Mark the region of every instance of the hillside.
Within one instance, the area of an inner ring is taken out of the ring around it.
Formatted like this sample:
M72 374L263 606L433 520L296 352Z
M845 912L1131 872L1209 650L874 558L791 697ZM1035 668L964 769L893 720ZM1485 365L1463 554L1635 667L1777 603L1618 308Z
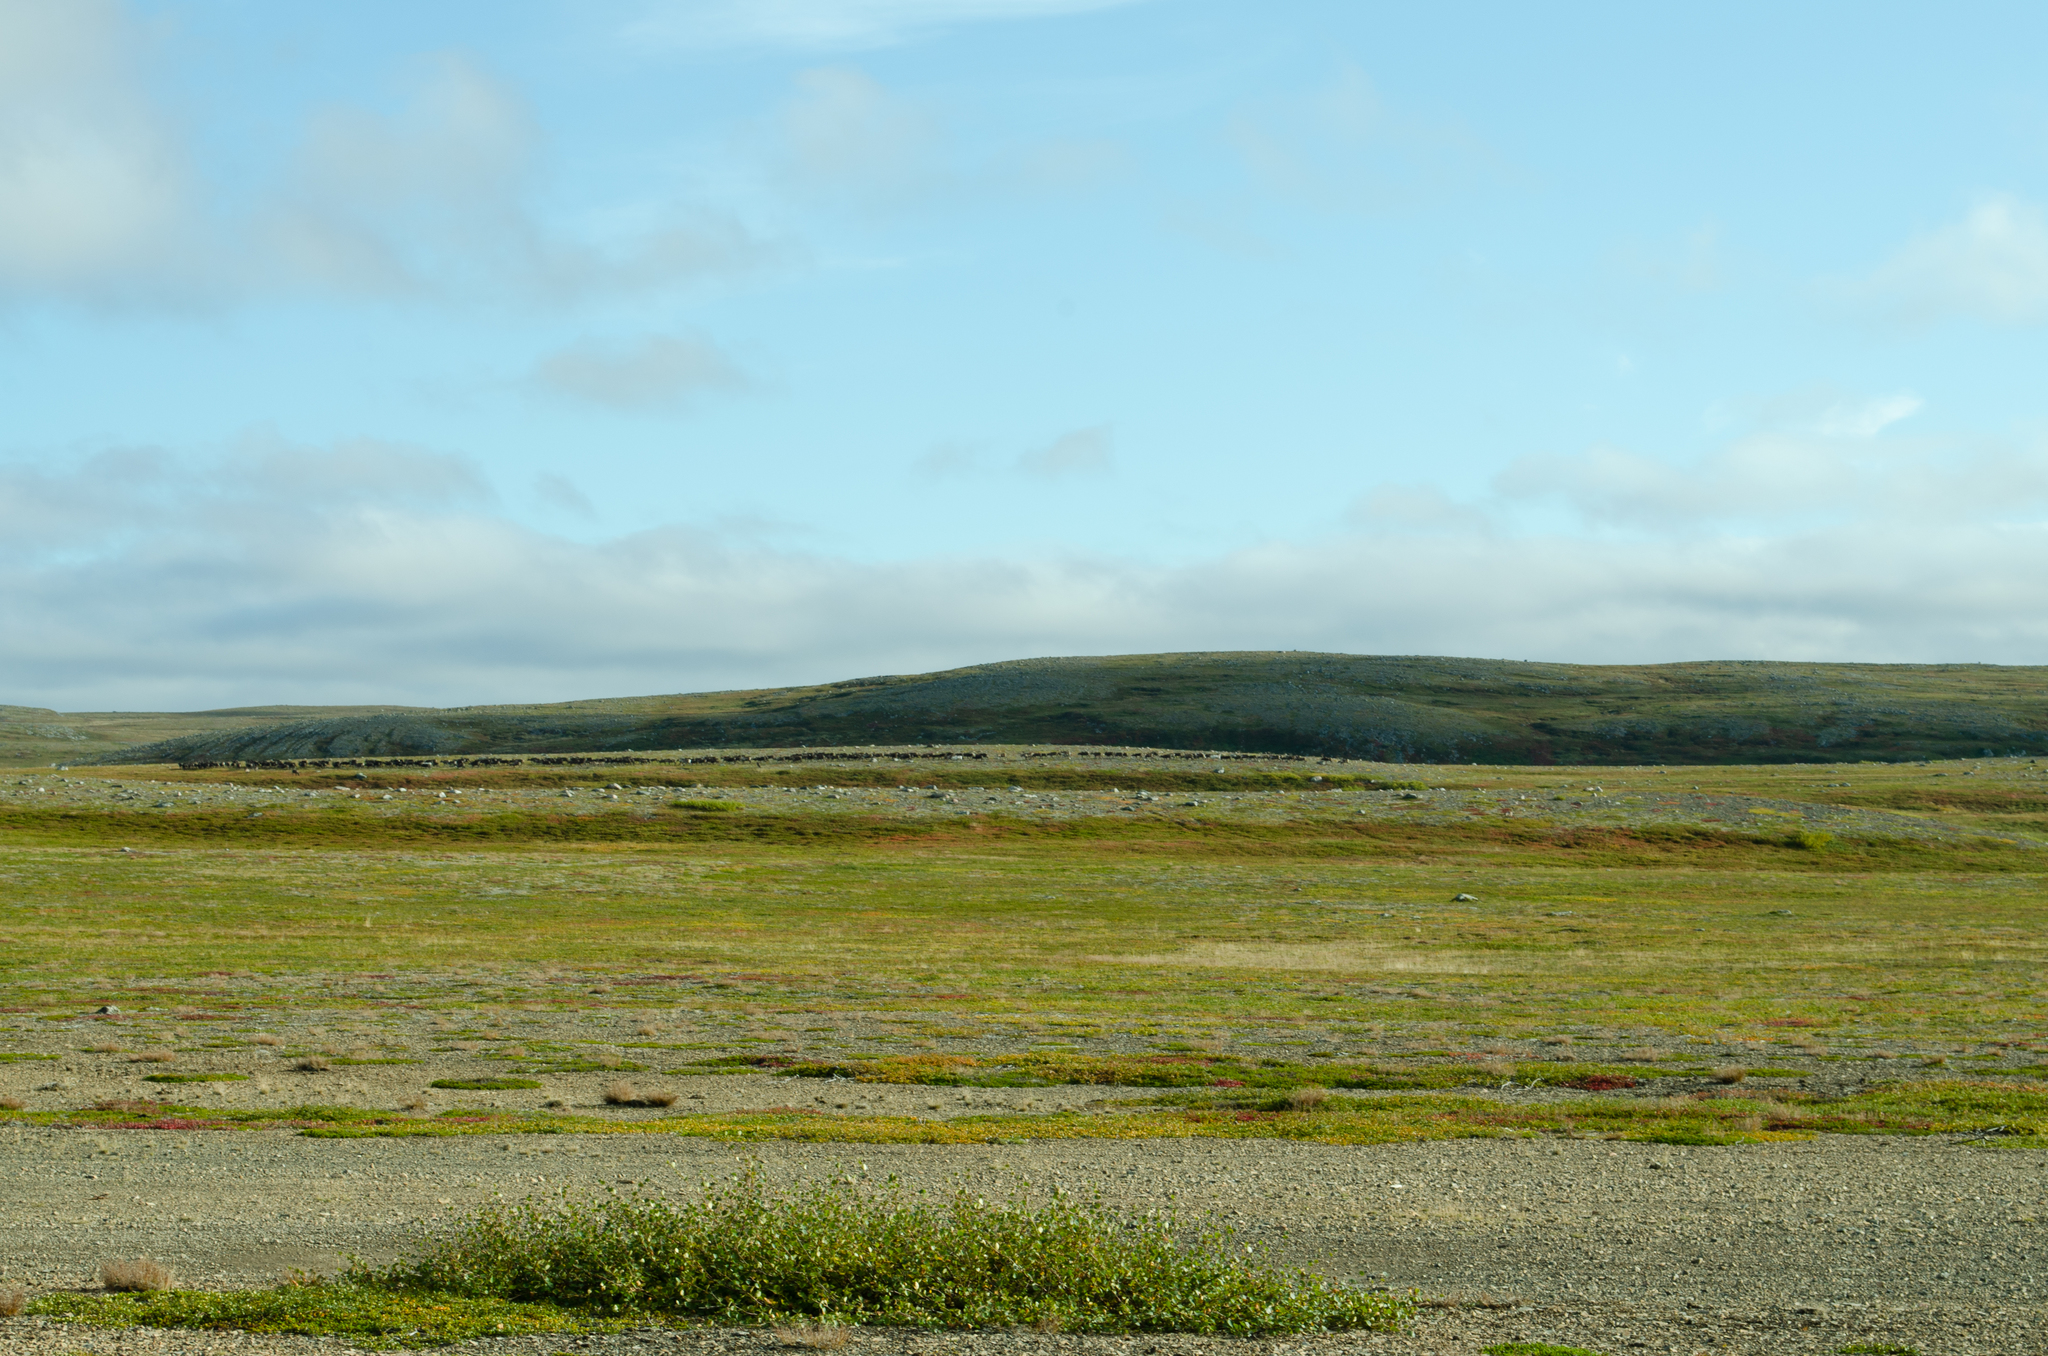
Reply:
M1539 763L1728 763L1967 757L2048 750L2048 668L1974 665L1871 665L1747 662L1604 666L1286 652L1221 652L1020 660L921 675L872 677L807 687L505 706L450 708L262 708L183 715L75 715L0 707L0 737L45 750L41 761L122 763L702 748L977 743L1077 743L1309 753L1393 761ZM109 749L117 731L137 742Z

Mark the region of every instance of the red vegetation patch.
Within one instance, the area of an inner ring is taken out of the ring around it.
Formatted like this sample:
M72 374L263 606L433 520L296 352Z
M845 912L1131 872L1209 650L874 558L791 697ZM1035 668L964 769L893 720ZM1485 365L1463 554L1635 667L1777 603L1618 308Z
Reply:
M1599 1074L1568 1082L1564 1085L1591 1092L1600 1092L1638 1087L1638 1079L1625 1075Z
M1243 1081L1231 1079L1217 1079L1210 1086L1222 1088L1241 1088L1247 1085Z

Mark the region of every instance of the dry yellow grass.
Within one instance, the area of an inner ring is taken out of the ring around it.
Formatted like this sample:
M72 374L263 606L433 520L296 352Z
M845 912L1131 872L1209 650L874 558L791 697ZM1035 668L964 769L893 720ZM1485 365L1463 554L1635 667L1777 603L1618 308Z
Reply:
M108 1291L133 1292L170 1290L173 1286L173 1276L169 1269L160 1263L146 1258L106 1261L100 1268L101 1285Z
M631 1083L621 1080L608 1085L602 1092L602 1099L607 1105L622 1106L661 1107L672 1106L678 1099L674 1092L646 1092L638 1089Z
M0 1289L0 1317L14 1317L21 1314L26 1305L27 1297L26 1291L19 1287Z

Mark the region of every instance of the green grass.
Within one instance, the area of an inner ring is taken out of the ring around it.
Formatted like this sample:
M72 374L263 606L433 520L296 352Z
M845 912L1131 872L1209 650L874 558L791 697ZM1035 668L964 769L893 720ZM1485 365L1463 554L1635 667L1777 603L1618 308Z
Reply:
M402 1293L448 1294L538 1303L609 1316L646 1313L746 1324L798 1319L911 1328L1000 1328L1028 1324L1081 1332L1199 1332L1245 1336L1398 1327L1411 1310L1402 1300L1275 1268L1223 1231L1182 1228L1170 1215L1118 1216L1100 1204L1057 1195L1041 1204L861 1188L846 1182L808 1183L778 1195L751 1171L691 1202L613 1197L550 1206L533 1202L482 1212L390 1267L354 1266L346 1278L354 1285Z
M1875 1342L1853 1344L1837 1349L1838 1356L1920 1356L1919 1349L1907 1345Z
M429 1086L440 1089L486 1091L525 1090L539 1089L544 1085L536 1080L508 1077L492 1078L444 1079L432 1081Z
M1353 824L1312 811L1290 822L936 821L819 813L403 816L0 811L0 884L11 904L0 938L0 1018L27 1045L41 1021L68 1025L114 1003L109 1034L193 1008L241 1040L316 1003L394 1058L418 1056L428 1014L456 1014L469 1026L519 1025L527 1008L558 1024L686 1008L689 1070L745 1050L865 1078L993 1085L1126 1079L1166 1088L1219 1081L1435 1092L1492 1077L1473 1066L1507 1059L1518 1081L1608 1075L1650 1080L1686 1067L1798 1072L1803 1041L1867 1077L1903 1066L1862 1062L1874 1054L1963 1057L2037 1034L2048 931L2034 901L2048 884L2048 854L2019 846L1842 838L1818 852L1775 835L1678 826L1570 831L1527 824ZM1814 798L1882 795L1928 768L1735 769L1602 773L1609 791L1676 789L1678 783ZM512 1031L533 1053L508 1073L606 1072L613 1064ZM1535 788L1586 783L1585 770L1420 769ZM844 1013L882 1023L891 1056L851 1054L830 1027ZM1531 1061L1530 1041L1574 1033L1567 1061ZM1668 1060L1624 1061L1643 1043L1658 1043ZM2009 1061L1986 1076L2029 1078ZM922 781L925 765L886 774Z
M437 1347L472 1339L540 1334L615 1331L648 1325L565 1311L557 1307L464 1296L399 1293L351 1285L311 1283L285 1285L265 1290L217 1292L179 1290L141 1294L55 1294L39 1297L27 1307L31 1316L104 1328L155 1327L343 1337L360 1348L379 1350Z
M1491 1345L1481 1349L1485 1356L1605 1356L1605 1354L1590 1349L1573 1346L1564 1346L1539 1342L1511 1342Z
M353 1263L337 1282L299 1280L269 1290L111 1295L65 1293L39 1297L28 1310L35 1317L113 1328L140 1326L342 1337L367 1349L423 1348L479 1338L627 1330L690 1320L752 1325L805 1320L927 1329L1010 1328L1022 1325L1090 1333L1191 1332L1251 1336L1398 1328L1414 1310L1410 1301L1271 1266L1263 1254L1208 1226L1184 1227L1170 1215L1120 1216L1100 1204L1056 1195L1044 1203L993 1202L961 1192L941 1197L832 1181L771 1194L753 1170L689 1203L621 1196L491 1208L417 1240L409 1255L388 1266Z
M1446 1092L1368 1096L1332 1094L1310 1109L1296 1109L1285 1095L1257 1089L1170 1090L1093 1109L1045 1114L1004 1113L927 1119L884 1115L831 1115L795 1105L726 1113L681 1113L634 1120L546 1111L454 1109L431 1116L319 1105L233 1110L118 1100L79 1110L0 1112L0 1122L101 1129L218 1130L294 1129L315 1138L428 1137L529 1134L669 1134L743 1144L772 1140L821 1143L976 1144L1075 1139L1289 1139L1343 1146L1459 1139L1546 1136L1707 1145L1803 1140L1822 1134L1975 1135L2038 1146L2048 1130L2048 1083L2017 1084L2006 1080L1949 1079L1886 1085L1856 1096L1826 1099L1796 1092L1663 1098L1594 1095L1566 1102L1514 1103Z
M1359 1090L1437 1089L1512 1081L1527 1086L1585 1087L1604 1090L1682 1074L1685 1070L1639 1065L1611 1065L1570 1062L1509 1062L1495 1072L1495 1061L1409 1062L1334 1060L1313 1065L1227 1055L1171 1054L1095 1056L1028 1052L994 1057L959 1055L886 1055L810 1061L783 1055L730 1055L697 1067L752 1067L801 1078L848 1078L859 1082L972 1087L1019 1087L1081 1085L1190 1088L1225 1085L1279 1089L1319 1087Z

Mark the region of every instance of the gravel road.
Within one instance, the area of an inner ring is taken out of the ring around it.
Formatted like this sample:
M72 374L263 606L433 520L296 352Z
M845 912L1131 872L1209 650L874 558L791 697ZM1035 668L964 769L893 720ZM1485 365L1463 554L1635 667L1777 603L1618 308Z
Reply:
M35 1291L88 1286L101 1260L146 1255L171 1264L184 1286L217 1287L267 1284L291 1267L332 1272L345 1256L390 1257L411 1228L499 1197L614 1187L687 1190L756 1156L773 1181L857 1172L910 1184L1096 1191L1117 1207L1212 1210L1284 1260L1441 1301L1404 1334L1243 1343L1174 1338L1116 1340L1013 1334L962 1336L864 1332L850 1349L917 1356L983 1353L1321 1352L1474 1353L1490 1341L1542 1339L1610 1352L1822 1353L1852 1342L1906 1343L1929 1356L2048 1351L2048 1153L1926 1139L1832 1137L1799 1143L1703 1148L1588 1141L1475 1141L1353 1148L1266 1141L1056 1141L1017 1146L814 1146L771 1142L743 1152L714 1142L638 1136L530 1136L429 1140L315 1141L277 1132L88 1134L19 1127L0 1165L0 1274ZM0 1319L0 1353L316 1351L339 1344L202 1333L101 1333ZM508 1352L742 1351L773 1344L767 1333L695 1330L619 1337L500 1340L463 1349Z

